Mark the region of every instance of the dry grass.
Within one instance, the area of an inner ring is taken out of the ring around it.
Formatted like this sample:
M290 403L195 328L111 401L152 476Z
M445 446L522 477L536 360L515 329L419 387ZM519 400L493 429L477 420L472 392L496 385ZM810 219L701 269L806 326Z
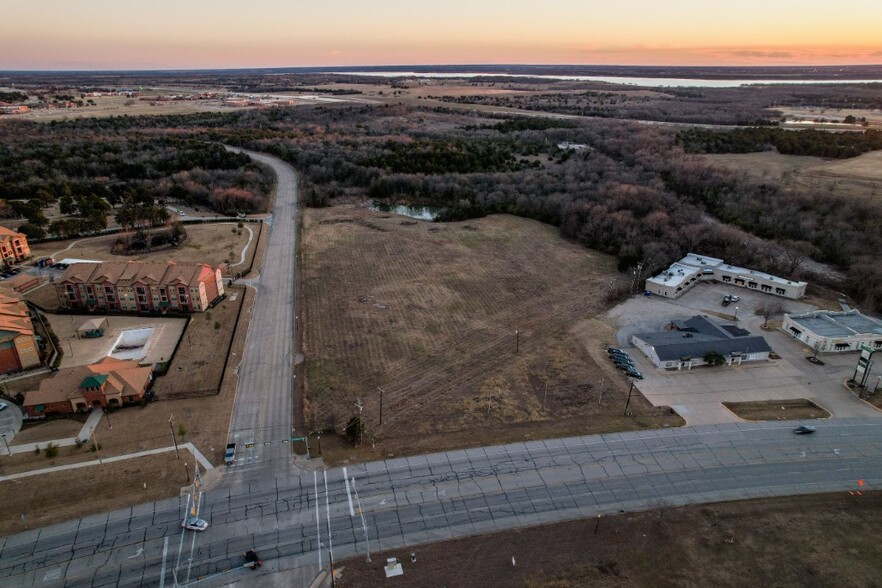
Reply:
M373 554L369 565L361 555L338 563L343 575L336 583L341 588L356 588L381 585L444 587L522 586L528 588L565 588L581 586L671 586L690 587L719 586L802 586L833 587L878 586L882 548L877 540L882 494L873 492L855 498L845 493L838 494L782 498L666 509L603 517L600 522L590 519L423 545ZM398 557L406 571L403 577L385 581L382 567L388 557ZM417 563L410 563L410 552L416 553Z
M157 379L153 388L161 398L172 397L176 395L216 390L220 384L228 348L236 326L236 318L244 299L246 288L238 286L226 288L227 298L215 307L203 313L194 313L189 321L183 334L177 351L166 375Z
M830 418L830 413L807 399L788 400L752 401L744 402L726 402L722 404L741 419L752 421L782 420Z
M827 160L822 158L806 156L782 155L776 152L763 152L761 153L710 155L703 156L708 162L745 173L750 179L779 183L787 190L793 191L816 190L852 198L882 198L882 152L871 152L858 157L844 160Z
M175 459L174 451L166 454L90 467L72 471L47 474L38 477L0 482L0 492L5 497L0 504L0 535L7 535L23 531L26 527L31 529L74 518L174 496L188 483L184 465L190 454L184 453L181 460ZM27 516L25 521L20 520L23 513ZM90 458L95 460L95 454L90 452ZM192 468L192 458L187 464Z
M103 261L124 261L128 260L149 261L196 261L216 266L230 261L230 253L233 253L234 263L238 263L243 249L248 240L249 235L246 228L238 229L235 223L213 223L201 225L186 225L188 237L181 246L128 256L111 254L111 247L120 236L114 235L64 241L55 241L31 245L32 256L36 258L50 256L58 260L65 258L73 258ZM238 267L247 267L254 252L259 226L246 224L254 231L254 239L245 256L245 263ZM234 229L242 233L237 235Z
M428 451L446 447L499 442L548 433L563 435L602 430L623 405L627 389L625 378L599 367L584 343L571 329L576 322L599 314L606 289L620 280L613 259L560 239L554 228L533 221L502 215L458 223L432 224L349 206L305 211L302 266L305 295L307 398L307 418L341 427L355 411L356 398L362 398L368 436L388 453ZM332 460L360 453L341 447L325 458ZM633 405L639 417L652 413L648 404L638 401ZM379 427L379 386L383 389L383 427ZM668 416L658 415L650 426L661 426Z

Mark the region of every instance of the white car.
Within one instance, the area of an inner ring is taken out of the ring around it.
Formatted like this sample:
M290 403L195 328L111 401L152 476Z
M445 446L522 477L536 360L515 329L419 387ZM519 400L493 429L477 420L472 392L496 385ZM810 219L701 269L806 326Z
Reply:
M203 531L208 528L208 523L204 520L196 517L187 517L182 523L183 528L195 531Z
M0 413L8 408L8 404L4 402L0 402Z

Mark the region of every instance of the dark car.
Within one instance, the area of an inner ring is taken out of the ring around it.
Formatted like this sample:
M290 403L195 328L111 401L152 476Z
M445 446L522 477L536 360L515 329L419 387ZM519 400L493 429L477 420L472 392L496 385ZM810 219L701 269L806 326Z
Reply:
M626 357L617 356L612 358L612 361L617 365L623 365L634 366L633 362L630 358Z
M805 425L801 425L792 431L796 434L810 434L815 432L815 427Z
M633 378L642 380L644 378L643 377L642 373L632 367L629 367L625 372L628 376Z
M612 347L609 347L607 350L608 354L612 355L613 354L627 355L625 351L621 349Z

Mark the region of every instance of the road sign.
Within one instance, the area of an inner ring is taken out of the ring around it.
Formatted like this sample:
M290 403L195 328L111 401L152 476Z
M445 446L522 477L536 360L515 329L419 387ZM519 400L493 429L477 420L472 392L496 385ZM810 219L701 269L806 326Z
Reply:
M305 437L292 437L290 440L291 442L304 441L305 441Z

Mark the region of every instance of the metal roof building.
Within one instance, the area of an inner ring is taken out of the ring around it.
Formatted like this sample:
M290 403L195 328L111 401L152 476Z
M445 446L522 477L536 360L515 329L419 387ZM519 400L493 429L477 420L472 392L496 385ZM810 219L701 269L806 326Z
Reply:
M674 330L635 334L631 336L632 343L639 348L656 367L671 369L685 369L705 364L704 358L708 353L715 352L723 356L728 365L751 361L767 360L771 349L763 337L753 335L735 324L720 324L704 316L695 316L687 320L671 322Z
M857 310L841 311L836 312L820 310L801 314L785 315L782 326L782 330L812 348L820 352L845 352L859 350L862 345L875 350L882 350L882 321L863 314Z

